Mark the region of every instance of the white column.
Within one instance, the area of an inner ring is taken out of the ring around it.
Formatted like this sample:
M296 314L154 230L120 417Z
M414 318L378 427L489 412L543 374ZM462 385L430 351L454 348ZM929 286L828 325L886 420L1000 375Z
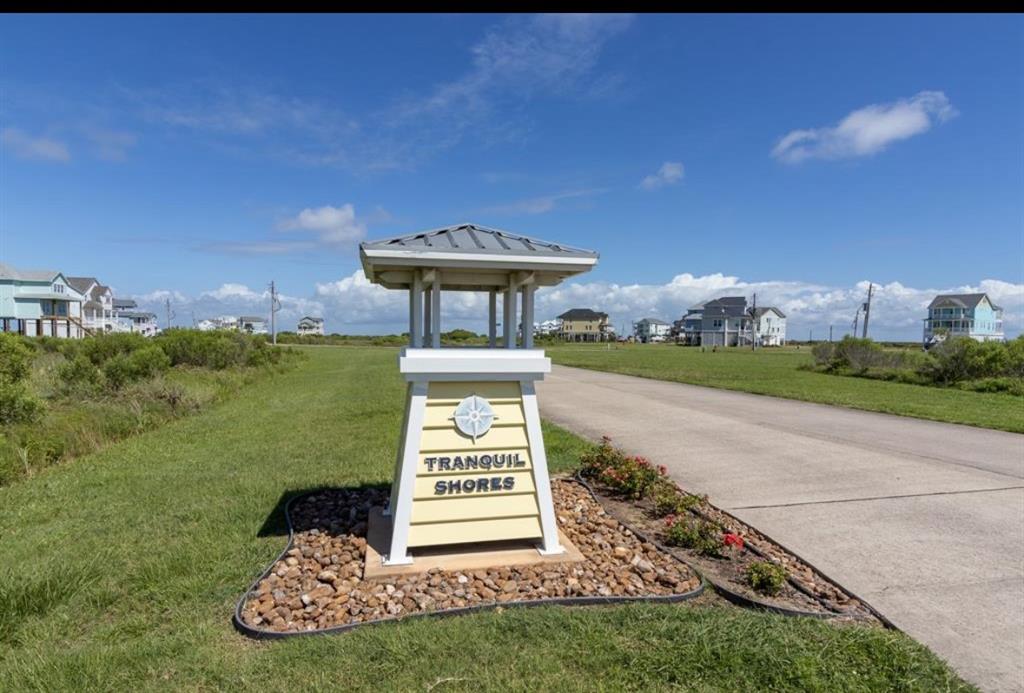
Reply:
M419 270L414 270L413 275L413 280L410 286L410 346L417 349L423 345L423 289L422 285L421 274Z
M505 292L504 315L504 348L508 349L512 349L516 348L516 313L517 293L514 275L510 274L509 279L509 285Z
M441 278L440 273L436 273L434 282L431 289L431 347L440 349L441 319L440 300L441 296Z
M415 382L410 385L408 400L408 411L401 449L401 467L395 479L396 490L393 486L390 513L392 517L392 536L388 555L383 561L385 565L398 565L412 563L412 559L408 554L408 537L416 476L428 388L428 382Z
M432 328L433 324L432 313L433 305L432 296L433 284L431 283L428 288L424 289L425 296L424 301L423 336L421 346L425 348L430 346L432 337Z
M565 551L559 541L557 523L553 507L551 488L536 396L534 381L521 381L522 400L533 468L534 485L535 485L542 529L542 545L538 551L543 555L559 554Z
M522 325L523 333L522 346L527 349L533 348L534 299L535 287L531 284L523 287Z
M488 328L489 348L495 348L497 340L497 291L493 289L489 291L489 313Z

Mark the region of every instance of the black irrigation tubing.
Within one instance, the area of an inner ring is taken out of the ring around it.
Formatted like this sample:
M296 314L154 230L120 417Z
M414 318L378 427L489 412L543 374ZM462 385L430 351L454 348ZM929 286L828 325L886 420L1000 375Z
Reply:
M708 583L724 598L728 601L739 606L778 614L786 616L803 617L822 619L830 619L842 615L831 611L826 612L806 611L773 605L751 598L730 589L720 582L709 577L694 564L678 556L675 551L637 530L622 519L616 516L616 520L643 541L653 544L660 550L686 565ZM585 487L597 503L601 504L600 500L590 484L577 472L573 480ZM758 556L761 552L754 551Z
M868 602L844 586L833 580L816 566L794 551L774 539L759 529L756 529L757 533L766 540L800 561L814 572L826 579L829 583L848 596L858 601L888 629L902 632L900 628L886 617ZM708 503L711 507L742 525L749 526L746 522L727 511ZM809 596L815 597L808 590L794 581L789 579L789 582ZM754 551L760 555L764 555L759 551ZM842 614L834 614L838 616Z
M770 605L750 598L735 592L702 574L702 578L708 582L726 599L738 605L751 607L791 616L802 616L826 619L844 616L842 612L809 612ZM831 579L812 563L760 530L754 528L757 533L766 540L803 563L846 595L857 600L888 629L903 632L898 627L868 602L850 590ZM792 578L787 578L787 582L807 596L821 603L820 599ZM740 524L749 527L748 523L703 499L701 501ZM578 471L575 476L577 481L584 485L597 500L596 494ZM758 549L747 542L746 547L761 558L768 558ZM688 492L673 482L679 492L690 496L695 495ZM663 550L668 550L656 542L651 542ZM696 567L686 562L693 569L700 572ZM714 520L700 513L708 521ZM631 531L642 536L630 527ZM628 527L620 518L621 523Z
M341 625L328 628L286 632L272 631L251 627L242 620L242 613L245 603L256 590L260 582L272 573L274 565L285 557L294 544L294 530L291 520L291 508L293 503L312 495L329 489L320 489L289 498L284 510L288 531L288 543L263 573L256 578L238 601L232 619L235 629L245 636L257 640L276 640L300 636L330 635L346 632L362 626L372 626L400 622L415 618L455 616L509 607L523 608L553 605L566 606L608 605L624 603L650 602L655 603L675 603L690 600L703 593L706 581L699 571L693 571L702 579L697 588L682 594L629 597L616 596L608 597L600 596L522 600L499 602L428 612L420 612L398 617L391 617ZM598 501L592 490L585 482L580 482ZM689 564L670 553L678 561L693 569Z

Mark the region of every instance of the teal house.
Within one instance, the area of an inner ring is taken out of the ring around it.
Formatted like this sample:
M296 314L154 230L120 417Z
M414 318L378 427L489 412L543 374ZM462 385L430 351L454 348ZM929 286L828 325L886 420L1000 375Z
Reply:
M979 341L1004 340L1002 308L994 304L985 292L973 294L946 294L936 296L928 307L929 315L924 321L923 341L926 346L936 343L948 336L952 337L965 336Z
M47 336L69 338L81 338L87 333L82 321L82 304L85 297L69 283L62 273L52 270L19 270L0 262L0 330L31 336Z

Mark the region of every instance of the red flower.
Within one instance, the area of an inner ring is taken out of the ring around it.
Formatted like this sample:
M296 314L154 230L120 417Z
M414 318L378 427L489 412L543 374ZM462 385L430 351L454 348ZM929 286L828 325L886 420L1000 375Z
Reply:
M667 467L664 465L660 465L659 464L658 469L659 474L663 476L667 475Z
M723 543L727 546L733 547L737 550L742 550L744 546L744 541L742 537L734 533L725 533L723 537Z

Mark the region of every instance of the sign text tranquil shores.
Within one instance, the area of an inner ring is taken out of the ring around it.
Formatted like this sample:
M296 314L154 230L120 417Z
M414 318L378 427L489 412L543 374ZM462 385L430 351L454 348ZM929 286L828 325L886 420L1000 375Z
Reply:
M512 469L525 467L526 463L518 453L506 453L502 454L460 455L453 456L427 457L423 460L428 472L441 471L456 471ZM444 495L504 491L513 491L515 486L515 476L491 476L485 477L436 481L434 485L434 495Z

